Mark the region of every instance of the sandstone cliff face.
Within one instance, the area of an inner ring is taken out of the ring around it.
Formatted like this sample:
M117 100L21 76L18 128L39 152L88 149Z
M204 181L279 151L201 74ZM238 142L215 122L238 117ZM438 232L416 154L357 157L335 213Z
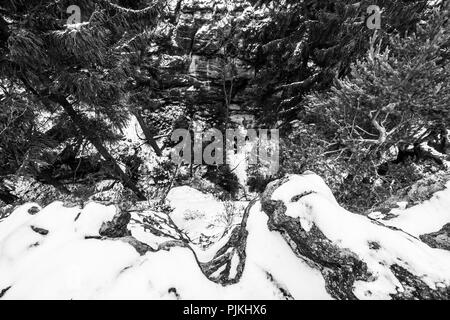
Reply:
M171 105L184 106L195 105L206 110L217 110L232 105L239 109L245 105L251 95L252 87L250 83L255 74L254 63L256 48L248 44L244 44L241 36L246 33L255 32L258 22L265 17L261 12L255 12L250 4L243 0L230 1L218 0L175 0L170 2L165 11L165 17L158 26L157 30L162 36L157 46L151 49L151 63L148 67L156 81L153 85L156 93L152 95L154 107Z

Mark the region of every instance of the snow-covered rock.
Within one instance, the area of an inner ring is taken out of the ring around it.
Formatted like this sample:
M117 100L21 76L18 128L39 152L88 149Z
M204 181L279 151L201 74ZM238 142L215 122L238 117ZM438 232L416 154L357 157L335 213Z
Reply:
M239 223L242 218L241 213L245 207L246 202L235 202L233 208L227 208L226 203L217 200L211 195L187 186L182 186L171 189L167 196L169 203L174 209L170 215L176 225L188 235L190 240L195 243L207 243L222 236L229 228ZM228 212L231 210L235 212Z
M391 209L389 215L394 217L384 221L385 224L399 228L415 236L423 235L439 231L442 227L450 221L450 181L445 184L447 185L445 189L437 192L429 199L418 205L408 208Z
M149 247L147 252L138 252L132 244L138 240L128 237L113 239L101 237L99 231L105 223L117 216L114 208L90 203L85 209L64 207L61 203L55 203L32 215L28 212L35 204L26 205L19 208L8 218L0 224L0 291L4 299L130 299L202 299L281 299L286 297L328 299L332 297L325 290L323 278L317 270L298 260L281 237L268 231L266 224L267 217L261 214L258 206L254 206L248 220L248 225L251 235L244 247L248 248L246 267L238 282L226 287L212 281L207 277L192 247L174 243L154 249ZM236 268L240 261L232 258L231 264Z
M417 238L399 229L393 228L363 216L352 213L339 206L330 190L320 177L311 173L298 176L292 176L269 185L262 199L263 209L269 217L269 229L280 232L296 254L314 264L323 273L328 291L336 298L380 299L399 298L409 299L418 298L450 298L450 252L431 248Z
M187 187L175 188L168 197L174 210L168 213L149 208L138 212L126 212L116 207L90 203L84 207L66 207L60 201L43 208L35 204L22 205L6 218L0 221L0 297L4 299L268 299L433 299L448 299L450 295L450 251L432 248L413 235L373 219L349 212L339 206L330 190L319 176L309 173L298 176L290 176L270 184L260 200L254 200L246 208L240 223L205 250L181 235L181 228L194 234L207 226L213 218L225 205L208 195ZM198 219L186 219L186 213L194 209L205 215ZM441 201L448 201L447 197L442 195Z

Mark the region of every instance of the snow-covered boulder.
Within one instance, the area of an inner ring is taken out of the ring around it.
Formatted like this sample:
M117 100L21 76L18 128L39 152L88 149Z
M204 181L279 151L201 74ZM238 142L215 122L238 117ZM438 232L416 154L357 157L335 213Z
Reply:
M292 176L270 184L262 199L262 208L269 217L268 225L270 230L279 232L297 255L310 263L320 270L325 280L328 292L335 298L348 299L387 299L391 298L410 299L419 298L424 299L437 298L446 299L450 298L450 252L431 248L416 237L404 231L360 215L352 213L339 206L331 192L321 178L314 174L310 173L299 176ZM432 220L434 216L433 212L428 212Z
M438 189L429 198L424 200L420 204L406 208L394 208L386 215L377 215L376 212L370 215L388 225L399 228L415 236L419 236L437 232L450 221L450 181L447 181L442 188L438 183L435 183L430 187L434 187ZM429 187L427 186L420 185L409 192L414 191L419 194L427 193ZM450 174L445 177L450 180Z
M213 195L204 193L188 186L182 186L171 189L167 196L168 201L173 210L170 215L171 218L178 227L183 230L192 242L201 245L208 246L208 244L213 243L217 240L232 227L239 223L242 218L242 212L246 204L245 202L234 202L232 209L224 202L217 200Z
M332 193L320 177L311 173L297 176L290 176L270 184L260 200L256 199L248 205L239 224L205 250L181 235L181 228L199 232L208 225L204 217L192 225L192 220L185 221L184 216L187 208L195 209L214 217L223 207L222 203L207 195L188 188L176 188L168 195L175 210L171 213L150 208L135 212L124 211L116 207L90 203L84 207L67 207L59 201L43 208L35 204L22 205L6 218L0 221L0 298L9 299L309 299L450 299L450 251L432 248L413 235L374 219L349 212L338 205Z
M249 236L241 244L247 255L245 261L236 256L229 259L228 274L238 280L233 284L226 286L211 280L216 275L207 275L206 264L200 262L192 245L168 238L156 248L145 244L127 233L120 237L116 232L112 234L113 238L103 235L101 230L117 226L122 230L123 222L129 217L121 214L116 207L92 203L83 208L74 207L69 208L58 202L42 208L32 204L22 206L0 223L0 297L4 299L214 299L262 299L305 298L328 299L332 297L326 292L321 273L297 258L280 235L267 230L267 217L261 213L259 203L253 206L244 229L248 229ZM217 274L224 270L219 266Z

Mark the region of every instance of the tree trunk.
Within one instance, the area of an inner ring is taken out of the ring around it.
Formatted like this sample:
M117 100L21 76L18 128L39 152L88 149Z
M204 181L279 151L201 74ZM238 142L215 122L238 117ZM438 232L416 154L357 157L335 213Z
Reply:
M141 115L139 111L134 111L133 113L135 116L144 134L146 140L153 149L158 156L162 156L162 152L155 140L152 133L149 129Z
M58 96L52 96L51 99L62 106L76 126L77 126L85 133L86 137L103 157L106 161L112 163L114 167L114 171L118 174L124 185L126 187L132 190L137 196L139 200L146 200L144 193L136 186L130 178L119 166L116 161L106 148L104 147L102 142L95 132L94 132L84 125L83 120L79 114L74 110L72 106L64 97Z

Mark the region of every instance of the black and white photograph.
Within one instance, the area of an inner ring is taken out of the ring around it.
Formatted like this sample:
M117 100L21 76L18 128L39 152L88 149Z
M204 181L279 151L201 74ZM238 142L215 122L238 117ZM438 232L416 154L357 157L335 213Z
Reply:
M4 300L139 300L157 304L174 299L180 308L164 307L178 319L222 318L276 319L270 303L279 300L450 300L450 1L440 0L0 0L0 309Z

